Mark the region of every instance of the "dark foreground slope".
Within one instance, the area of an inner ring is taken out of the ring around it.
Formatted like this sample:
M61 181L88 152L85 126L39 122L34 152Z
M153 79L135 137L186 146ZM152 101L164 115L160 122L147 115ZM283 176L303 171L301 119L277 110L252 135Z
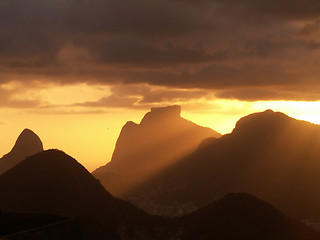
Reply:
M302 219L309 219L320 220L320 173L320 127L310 123L293 119L281 113L269 110L264 112L250 115L241 119L231 134L226 135L214 141L206 143L193 153L132 192L127 197L141 206L147 201L147 207L152 206L159 212L166 207L177 206L175 213L178 213L179 207L187 205L194 207L204 206L212 201L221 197L229 192L247 192L267 201L289 214Z
M162 223L159 218L152 217L137 209L130 204L125 202L110 195L98 181L82 166L74 159L62 152L57 150L49 150L37 154L30 157L20 163L0 176L0 207L5 212L33 213L42 214L51 214L74 218L83 217L91 217L104 231L107 239L117 239L126 237L130 239L157 239L156 234L152 229Z
M128 191L162 170L171 165L180 158L194 151L197 147L205 138L212 137L219 137L221 135L211 129L199 126L185 119L180 116L181 110L180 106L170 106L161 108L153 108L147 113L139 124L128 122L123 127L119 137L110 163L94 171L93 175L102 182L106 189L114 195L121 197Z
M28 239L37 240L92 240L98 240L115 239L108 236L102 226L99 225L91 218L86 217L82 218L69 218L45 214L27 214L5 213L0 216L0 239L17 240L24 240Z
M54 223L65 221L67 219L62 217L50 215L37 215L10 213L2 213L4 214L0 214L0 238L6 236L15 234L19 232L27 231L27 230L46 226L50 225Z
M26 239L44 240L65 239L85 240L94 239L100 240L119 239L161 239L165 240L192 239L207 239L286 240L313 240L320 239L318 233L286 216L268 204L254 197L244 194L231 194L212 204L193 213L177 219L166 220L148 215L129 204L110 195L97 180L93 177L75 160L62 152L55 150L49 150L37 154L27 159L0 176L0 207L6 212L0 215L0 236L11 240Z
M281 212L269 204L250 195L242 193L236 194L228 194L221 199L201 209L194 213L185 216L180 219L183 223L185 230L181 240L205 239L234 240L234 239L241 240L315 240L320 239L320 234L295 220L286 216Z
M38 152L43 151L43 145L39 137L32 131L28 129L24 129L20 135L19 136L14 146L11 151L7 154L0 158L0 174L1 174L16 165L27 157L32 155Z

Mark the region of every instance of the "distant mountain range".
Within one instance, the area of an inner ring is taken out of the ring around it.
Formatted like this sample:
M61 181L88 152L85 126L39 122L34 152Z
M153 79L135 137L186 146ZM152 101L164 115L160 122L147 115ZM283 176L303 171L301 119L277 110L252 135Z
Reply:
M211 129L199 126L185 119L180 116L181 110L180 106L175 105L161 108L152 108L143 118L139 125L129 121L123 126L114 151L111 162L104 166L99 168L92 173L111 193L119 197L123 196L127 192L131 190L154 175L173 164L182 157L187 155L196 150L199 144L205 139L211 137L217 138L221 136L220 134Z
M27 157L32 155L38 152L43 151L43 145L39 137L32 131L28 129L24 129L20 135L19 136L14 146L11 151L7 154L0 158L0 174L4 173L6 171L14 166L23 160Z
M255 113L240 119L232 133L221 137L180 117L180 107L173 107L152 109L139 124L129 123L129 131L123 129L118 140L112 162L98 171L115 180L105 184L117 183L116 187L139 176L141 181L143 177L149 179L136 186L128 190L124 196L137 205L151 212L163 215L181 215L187 212L193 212L183 216L169 219L151 215L137 208L130 203L112 196L104 186L73 158L58 150L43 151L41 140L30 130L23 130L11 152L0 161L0 166L7 166L0 176L0 238L15 240L20 239L49 240L60 239L99 239L103 240L120 239L165 239L178 240L205 239L234 240L320 240L319 232L286 215L309 220L309 224L320 219L319 199L320 151L320 126L293 119L283 114L269 110L261 113ZM177 156L170 151L170 147L183 149L177 140L187 141L187 136L191 136L191 140L198 139L196 150L179 159L165 160L164 152ZM130 161L130 156L141 156ZM209 134L205 141L200 139ZM166 126L157 130L156 126ZM169 138L170 133L177 131ZM119 182L120 175L124 178ZM153 156L149 157L143 151Z
M312 219L316 221L320 221L320 209L319 205L320 199L320 162L320 126L303 121L298 121L282 113L268 110L264 112L252 114L239 120L233 132L213 141L207 139L197 150L135 189L124 197L150 212L157 213L177 214L188 211L180 208L187 208L191 211L199 207L204 206L230 192L247 192L269 202L284 211L288 214L303 219Z
M261 200L247 194L230 194L206 207L184 217L173 219L164 219L147 214L126 202L111 196L93 176L73 158L58 150L48 150L36 154L26 159L0 176L0 206L4 213L0 213L0 237L7 239L33 239L37 240L66 239L99 239L103 240L118 239L170 239L174 240L183 239L227 239L276 240L320 240L320 235L316 231L286 216L270 205ZM21 214L11 214L7 212L18 212Z

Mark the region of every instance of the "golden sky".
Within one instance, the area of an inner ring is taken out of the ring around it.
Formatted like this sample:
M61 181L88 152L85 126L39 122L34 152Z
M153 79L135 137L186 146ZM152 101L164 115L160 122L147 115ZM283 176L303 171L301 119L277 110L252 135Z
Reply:
M103 85L99 86L95 85L77 84L77 85L54 87L50 86L42 89L31 89L20 94L16 99L40 99L46 105L38 107L4 107L0 109L0 127L1 135L0 156L10 151L17 137L24 128L28 128L34 131L42 139L45 149L56 148L60 149L74 157L90 171L107 163L110 159L118 136L123 125L129 120L139 123L151 106L164 106L172 104L180 104L182 108L182 116L200 125L209 127L223 134L231 132L237 120L248 114L259 111L263 111L269 108L274 110L283 112L293 117L310 121L316 123L320 123L320 102L274 101L256 101L252 102L235 100L197 98L189 100L179 100L156 103L151 105L132 107L116 107L90 106L90 102L95 102L107 94L112 95L112 87ZM154 87L144 85L137 85L130 88L142 89L148 87L155 91L166 92L164 87ZM6 84L4 89L18 89L17 83ZM136 93L126 97L143 98L140 94ZM175 89L174 91L181 92L189 90ZM84 101L88 104L78 104Z
M182 116L199 124L210 127L222 133L230 132L238 119L246 114L267 109L278 110L297 118L319 123L320 80L320 2L316 0L297 1L293 0L245 0L241 1L203 0L121 0L117 1L105 0L28 0L1 0L0 5L0 124L1 135L0 155L9 151L19 133L26 127L36 132L44 142L45 148L60 148L76 158L91 171L109 160L117 137L123 124L128 120L139 122L150 107L177 104L182 105Z

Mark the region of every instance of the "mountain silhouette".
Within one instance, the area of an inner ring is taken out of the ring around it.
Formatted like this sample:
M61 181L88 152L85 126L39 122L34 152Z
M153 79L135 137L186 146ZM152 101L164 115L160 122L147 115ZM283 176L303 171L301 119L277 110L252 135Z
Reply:
M161 214L171 210L171 214L178 214L182 212L192 211L200 206L204 206L216 199L220 198L229 192L247 192L265 200L290 215L302 219L312 219L316 221L320 221L320 192L316 189L320 189L320 126L291 118L282 113L269 110L264 112L252 114L239 120L233 132L213 141L207 141L191 154L129 193L125 197L149 212Z
M309 228L297 221L291 218L286 216L280 211L269 204L248 194L242 193L232 193L226 195L222 198L195 212L182 217L180 220L184 223L184 232L181 239L186 240L200 239L247 240L313 240L320 239L319 233Z
M99 239L103 240L124 239L170 239L174 240L183 239L230 239L275 240L279 239L302 240L313 240L320 239L319 235L315 231L292 219L287 217L267 203L246 194L229 194L220 200L200 209L193 213L180 218L164 220L159 217L150 216L126 202L111 196L97 180L82 166L73 158L58 150L48 150L36 154L26 159L0 176L0 205L3 213L0 213L0 235L7 239L39 239L43 240L60 239Z
M28 129L24 129L17 139L15 144L11 151L7 154L0 158L0 174L4 173L6 171L14 166L23 160L27 157L32 155L38 152L43 151L43 145L39 137L32 131Z
M199 126L181 117L181 106L174 105L166 107L154 108L144 116L140 124L129 121L123 126L114 151L111 162L104 166L97 169L93 173L111 193L119 197L140 183L147 180L151 176L169 166L182 157L194 151L203 140L210 137L220 137L221 135L211 129Z
M74 218L87 216L93 218L98 224L102 226L109 239L117 239L124 237L131 239L143 239L144 234L152 239L157 239L153 234L153 228L149 228L150 224L157 223L159 219L148 215L132 206L131 204L111 196L97 180L81 165L76 160L62 152L57 150L48 150L36 154L23 161L0 176L0 203L1 209L5 212L11 212L41 214L50 214Z

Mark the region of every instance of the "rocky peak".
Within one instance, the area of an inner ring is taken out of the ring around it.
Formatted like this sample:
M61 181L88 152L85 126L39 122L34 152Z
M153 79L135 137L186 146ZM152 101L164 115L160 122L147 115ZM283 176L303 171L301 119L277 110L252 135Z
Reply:
M174 106L158 107L151 108L151 111L147 113L144 117L141 122L142 125L150 122L166 120L167 119L171 119L180 118L181 111L181 107L177 105L172 105Z
M15 151L21 151L27 153L33 154L40 151L43 151L43 145L39 137L32 131L28 129L24 129L20 135L19 136L12 150L11 149L11 153Z
M268 109L267 111L261 112L251 114L240 119L236 124L235 128L232 132L248 131L252 132L259 131L264 131L272 129L277 129L282 127L282 126L287 124L292 118L280 112L275 112L272 110Z
M7 154L0 158L0 174L1 174L14 166L23 160L27 157L39 152L43 151L43 145L39 137L32 131L28 129L24 129L17 139L15 144L11 151Z

